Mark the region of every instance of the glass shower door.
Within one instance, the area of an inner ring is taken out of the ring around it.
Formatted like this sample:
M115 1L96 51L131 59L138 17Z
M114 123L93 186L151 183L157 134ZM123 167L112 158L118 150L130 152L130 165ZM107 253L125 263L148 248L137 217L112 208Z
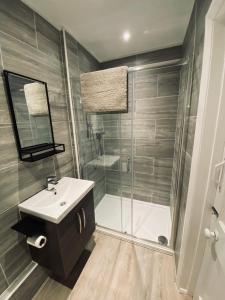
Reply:
M133 210L133 235L137 238L165 245L170 245L171 231L171 202L170 197L174 151L179 89L179 67L171 66L165 66L160 68L144 68L133 72L133 100L134 104L133 119L133 182Z
M103 139L104 159L105 189L105 193L104 195L96 207L96 223L100 226L130 235L132 234L132 175L133 161L132 148L132 119L133 113L132 88L132 79L129 74L128 105L128 113L110 113L100 114L102 118L104 131Z

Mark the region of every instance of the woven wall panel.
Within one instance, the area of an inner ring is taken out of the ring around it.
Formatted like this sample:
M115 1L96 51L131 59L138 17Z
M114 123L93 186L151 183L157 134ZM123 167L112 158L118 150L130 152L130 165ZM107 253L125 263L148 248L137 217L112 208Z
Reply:
M127 81L128 69L125 65L121 67L113 68L104 70L81 74L81 92L83 107L86 112L127 112L127 92L128 86Z

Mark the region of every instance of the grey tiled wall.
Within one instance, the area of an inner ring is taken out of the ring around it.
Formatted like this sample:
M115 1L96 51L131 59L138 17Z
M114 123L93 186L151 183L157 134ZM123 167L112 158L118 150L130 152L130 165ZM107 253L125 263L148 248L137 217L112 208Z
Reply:
M45 176L55 174L59 177L66 176L74 176L74 169L71 144L71 136L67 102L66 98L61 49L60 32L53 27L42 18L18 0L0 0L0 71L4 69L42 80L47 82L49 91L51 112L52 112L53 126L56 141L65 143L66 147L66 152L62 154L33 163L24 163L18 160L18 158L7 101L2 77L0 77L0 190L0 294L10 285L27 265L32 261L28 251L24 238L10 228L20 219L16 205L45 187ZM46 276L39 276L37 268L37 274L33 275L32 280L27 279L27 283L31 292L27 298L31 299L33 293L39 286ZM20 298L18 293L15 299L24 299L22 294Z
M141 65L145 65L158 62L182 58L183 53L182 52L182 47L180 46L177 46L169 48L163 49L135 55L118 59L101 63L101 69L104 69L118 66L125 65L129 67L139 66Z
M186 63L181 70L181 78L180 93L178 109L178 118L175 148L175 157L181 157L181 161L175 160L173 168L174 180L172 185L171 206L176 208L176 203L179 202L179 215L176 240L175 251L176 264L178 264L183 231L184 218L185 214L191 164L196 120L197 116L198 99L199 95L201 73L202 67L203 48L205 27L205 16L212 0L197 0L195 3L190 21L184 42L184 61ZM180 173L177 172L180 168Z

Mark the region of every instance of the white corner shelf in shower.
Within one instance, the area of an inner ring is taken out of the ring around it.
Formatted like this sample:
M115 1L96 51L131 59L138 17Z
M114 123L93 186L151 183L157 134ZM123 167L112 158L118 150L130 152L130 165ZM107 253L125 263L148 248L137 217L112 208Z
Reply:
M120 156L108 155L103 155L89 162L87 165L97 167L103 167L110 168L114 165L120 160Z
M113 195L105 194L97 206L95 211L96 219L96 223L100 226L121 232L131 234L131 223L133 219L133 235L137 238L158 243L158 236L165 236L170 243L171 227L172 225L170 211L170 207L153 203L146 202L134 199L133 202L133 218L131 215L131 207L132 203L130 198L121 197Z

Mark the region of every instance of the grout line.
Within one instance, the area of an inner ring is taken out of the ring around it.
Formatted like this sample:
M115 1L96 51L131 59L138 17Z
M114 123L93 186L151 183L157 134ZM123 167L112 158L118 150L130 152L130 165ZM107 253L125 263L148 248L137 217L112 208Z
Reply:
M0 55L2 68L4 69L4 65L3 60L2 49L0 45Z
M156 99L158 97L159 93L159 89L158 85L159 79L159 74L157 74L156 78L157 76L157 85L156 83L157 91L157 96Z
M9 287L10 284L8 280L4 270L1 263L0 264L0 268L3 274L3 275L5 278L7 284Z
M35 36L36 44L38 50L39 48L37 34L36 17L36 13L33 11L34 24Z
M44 52L38 49L34 46L33 46L30 44L21 40L20 40L17 38L11 35L0 30L0 34L2 34L14 40L15 40L20 43L30 47L31 48L32 48L39 51L39 52L44 53Z

